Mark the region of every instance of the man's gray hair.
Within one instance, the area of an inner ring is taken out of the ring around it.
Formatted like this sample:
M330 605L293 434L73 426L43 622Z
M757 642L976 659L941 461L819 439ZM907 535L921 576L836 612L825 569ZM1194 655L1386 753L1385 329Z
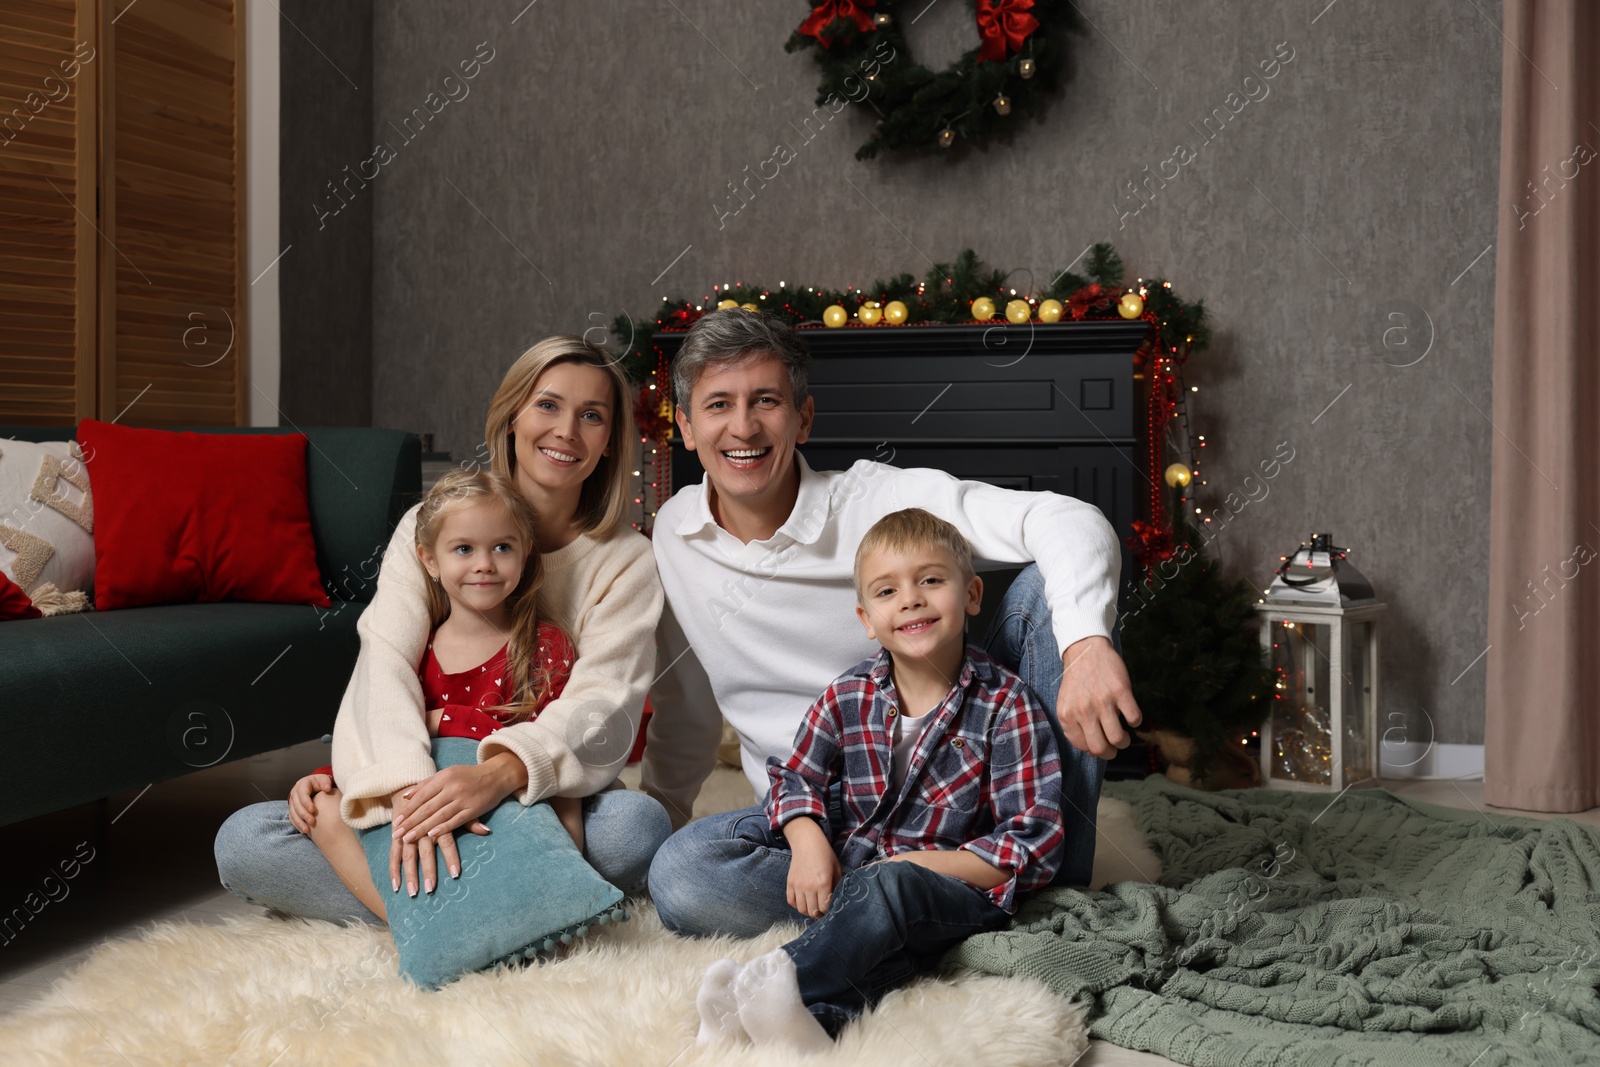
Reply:
M808 394L809 348L799 334L775 315L729 308L708 312L691 328L672 364L672 385L675 403L688 409L692 387L708 367L735 364L760 355L770 355L778 359L788 371L794 405L799 409Z

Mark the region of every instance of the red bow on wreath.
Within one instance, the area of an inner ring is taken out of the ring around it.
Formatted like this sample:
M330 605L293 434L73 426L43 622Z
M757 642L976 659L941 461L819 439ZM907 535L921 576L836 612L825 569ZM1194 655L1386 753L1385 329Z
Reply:
M836 20L853 20L858 30L864 32L874 29L871 17L862 9L874 6L876 0L825 0L814 8L813 12L798 29L797 33L814 37L826 48L830 42L822 32ZM1026 0L1029 7L1033 0Z
M1004 62L1009 52L1020 51L1026 39L1039 25L1038 20L1026 11L1034 7L1034 0L978 0L976 7L976 21L983 42L977 57L977 62L990 61Z

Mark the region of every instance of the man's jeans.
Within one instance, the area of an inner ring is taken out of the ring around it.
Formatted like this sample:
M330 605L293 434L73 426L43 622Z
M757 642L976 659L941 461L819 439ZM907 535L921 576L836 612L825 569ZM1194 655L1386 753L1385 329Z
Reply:
M706 817L681 828L658 850L650 869L649 886L665 926L686 935L728 934L752 938L781 921L801 921L805 918L785 903L789 854L782 842L773 842L764 810L759 806ZM987 653L1027 681L1048 711L1063 763L1062 793L1066 846L1056 885L1087 885L1091 875L1095 845L1095 819L1104 771L1104 761L1073 748L1066 740L1054 715L1063 672L1039 569L1030 564L1009 587L985 644Z
M907 984L921 971L931 969L946 950L975 934L1004 927L1011 915L992 903L987 893L957 879L906 861L880 861L846 872L834 892L827 912L783 949L794 961L800 994L809 1011L832 1037L889 991Z

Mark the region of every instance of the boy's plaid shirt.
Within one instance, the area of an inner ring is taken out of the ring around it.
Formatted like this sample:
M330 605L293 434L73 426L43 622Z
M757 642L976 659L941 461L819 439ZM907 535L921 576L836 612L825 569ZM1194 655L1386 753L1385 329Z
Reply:
M784 762L770 756L766 765L771 784L765 807L774 831L798 815L816 818L847 870L905 851L964 848L1013 877L988 891L996 906L1013 912L1016 894L1049 883L1061 862L1065 839L1061 811L1061 758L1042 705L1021 678L969 644L958 681L924 725L897 796L888 796L893 757L891 714L903 713L890 673L891 661L887 651L863 662L835 680L809 710L797 735L794 753ZM827 809L829 789L840 782L843 806L836 826Z

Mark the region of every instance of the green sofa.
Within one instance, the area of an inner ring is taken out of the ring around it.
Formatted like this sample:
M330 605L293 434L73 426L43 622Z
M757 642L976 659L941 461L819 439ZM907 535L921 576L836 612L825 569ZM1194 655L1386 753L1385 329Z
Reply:
M156 606L0 623L0 687L6 741L1 762L0 826L180 776L196 769L313 739L329 733L357 655L356 621L375 588L379 564L397 520L420 495L420 442L415 435L393 430L358 428L305 429L311 518L320 568L331 607L233 602ZM0 426L0 438L40 441L72 439L74 428ZM208 429L203 432L290 433L276 428Z

